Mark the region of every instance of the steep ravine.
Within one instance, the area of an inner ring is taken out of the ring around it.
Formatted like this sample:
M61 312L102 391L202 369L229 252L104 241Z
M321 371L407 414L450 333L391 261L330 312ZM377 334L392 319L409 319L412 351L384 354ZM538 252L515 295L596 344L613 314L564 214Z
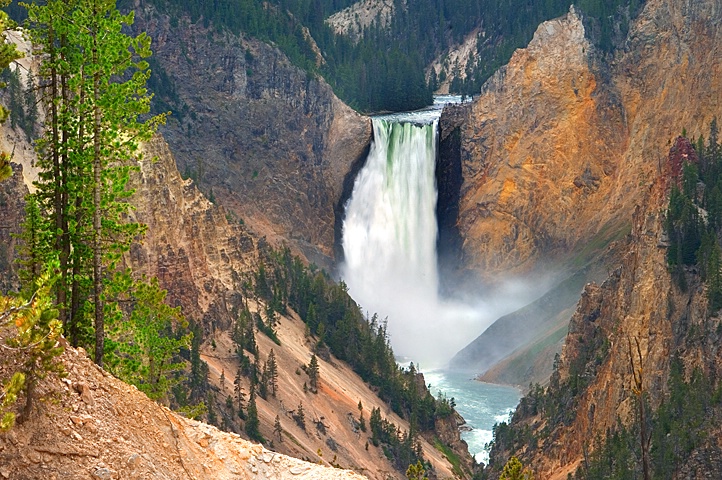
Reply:
M336 469L325 469L280 455L209 426L181 418L145 398L143 394L96 369L82 351L68 350L63 358L70 375L65 383L50 378L40 388L42 395L56 400L41 402L32 419L9 434L0 436L0 476L6 478L53 478L150 478L273 478L362 478L354 474ZM145 237L133 246L126 259L138 275L158 276L162 287L168 289L168 302L182 307L184 315L202 324L206 340L200 350L209 367L210 392L216 403L210 405L221 419L231 418L225 399L233 393L232 381L239 364L229 330L241 300L254 312L266 306L244 296L242 284L257 264L259 240L238 223L230 221L226 210L209 202L190 180L182 180L166 142L158 136L143 147L145 157L131 182L137 191L132 198L134 219L149 225ZM260 333L256 335L261 358L265 359L273 347L279 367L279 394L257 401L261 432L274 451L316 463L353 469L372 479L403 478L403 473L394 468L380 447L371 445L370 432L361 432L355 423L361 401L367 423L373 408L380 408L382 415L407 432L411 426L397 415L343 362L331 356L320 360L320 385L318 394L304 391L303 384L309 380L299 367L308 363L316 342L308 338L301 318L291 312L277 321L279 346ZM435 436L450 445L465 465L473 463L455 421L449 421L419 440L426 459L431 462L435 478L451 478L454 467L436 445ZM26 191L19 166L14 179L2 183L5 205L19 213L16 203ZM301 401L306 414L306 430L299 427L291 416ZM280 418L284 438L278 439L273 426L277 414ZM4 217L15 225L22 221L22 215ZM251 390L247 378L242 378L245 393ZM243 433L237 419L230 429ZM9 273L2 278L14 279Z
M144 147L145 158L133 182L138 191L133 198L136 219L148 225L148 232L141 243L134 245L128 260L136 272L158 277L162 287L168 289L170 303L182 306L187 317L201 321L207 338L202 349L203 358L210 366L210 380L217 403L215 407L221 418L228 413L225 403L226 397L233 394L233 377L239 366L230 331L242 301L253 311L265 311L265 305L258 303L243 287L258 264L258 246L261 242L242 226L230 220L225 208L210 203L190 180L183 180L176 168L173 156L163 138L156 138ZM297 315L290 313L278 320L277 330L281 345L277 345L264 335L256 334L261 359L265 359L273 347L279 367L279 395L265 400L257 398L262 433L266 439L273 440L273 449L292 456L354 469L373 479L402 478L378 447L366 446L369 437L354 427L353 418L359 415L357 404L362 401L367 422L372 408L377 407L394 423L405 431L409 430L408 422L395 415L348 366L333 357L321 361L321 387L318 394L306 393L302 387L307 378L299 368L309 362L315 343L305 333L305 326ZM454 447L464 463L472 462L466 446L460 439L458 425L439 425L422 444L425 457L431 461L438 479L452 475L452 467L433 443L433 435L438 435ZM299 402L303 403L307 418L307 430L300 429L290 417ZM280 442L273 433L275 415L280 415L286 438ZM244 392L250 392L250 386L244 377Z

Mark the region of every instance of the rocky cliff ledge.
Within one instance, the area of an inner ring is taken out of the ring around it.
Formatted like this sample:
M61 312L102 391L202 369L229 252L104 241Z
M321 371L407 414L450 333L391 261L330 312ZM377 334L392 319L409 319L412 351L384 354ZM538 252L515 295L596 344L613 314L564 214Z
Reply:
M155 87L159 107L171 107L174 113L162 131L184 176L193 176L206 196L225 206L237 222L243 222L271 241L287 241L294 251L327 267L333 257L335 209L341 198L344 179L355 163L361 160L371 138L370 119L357 114L334 96L330 87L322 80L293 66L279 50L256 40L224 33L185 18L172 21L151 7L141 5L137 10L136 28L147 31L153 39Z

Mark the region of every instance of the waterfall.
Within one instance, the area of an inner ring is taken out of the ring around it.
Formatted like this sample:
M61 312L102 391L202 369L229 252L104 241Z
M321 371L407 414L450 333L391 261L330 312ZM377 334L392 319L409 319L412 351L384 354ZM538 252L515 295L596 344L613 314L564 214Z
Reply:
M447 342L451 335L439 334L439 330L453 326L444 321L449 309L439 297L436 249L437 238L435 166L438 116L429 123L420 124L381 118L373 119L374 139L365 165L357 177L347 206L343 230L343 246L345 259L342 274L352 296L367 311L388 319L388 333L396 354L414 361L437 363L455 352L454 348L469 340Z
M435 215L436 201L436 188L434 174L436 150L436 124L420 125L373 119L374 140L365 167L357 177L350 202L347 207L344 226L343 245L346 260L345 271L350 289L362 299L373 297L379 285L403 289L416 288L421 293L435 295L437 287L436 245L437 227Z
M483 332L496 318L522 307L536 297L536 288L526 282L505 279L495 290L481 289L472 285L463 285L463 292L456 292L456 299L442 298L439 294L436 243L437 238L435 166L438 137L438 122L444 103L459 101L453 97L437 97L434 106L424 110L373 118L374 138L365 164L355 180L351 196L346 206L342 243L345 261L340 270L352 296L366 312L388 320L387 332L395 354L428 368L443 367L454 354Z

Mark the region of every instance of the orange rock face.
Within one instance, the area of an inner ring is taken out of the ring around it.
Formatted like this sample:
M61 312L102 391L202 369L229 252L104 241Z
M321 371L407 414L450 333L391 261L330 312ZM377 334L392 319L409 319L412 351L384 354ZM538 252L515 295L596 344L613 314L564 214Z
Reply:
M516 51L508 65L487 82L461 127L461 157L464 178L458 223L463 242L464 266L489 279L500 273L526 272L555 261L566 261L583 255L590 242L602 245L628 231L631 212L657 174L671 142L685 127L692 137L707 131L710 120L720 111L720 63L712 53L720 48L718 22L713 21L712 2L695 2L694 6L682 7L671 1L649 1L630 32L627 47L613 58L601 56L587 39L581 17L573 8L566 16L541 24L528 48Z

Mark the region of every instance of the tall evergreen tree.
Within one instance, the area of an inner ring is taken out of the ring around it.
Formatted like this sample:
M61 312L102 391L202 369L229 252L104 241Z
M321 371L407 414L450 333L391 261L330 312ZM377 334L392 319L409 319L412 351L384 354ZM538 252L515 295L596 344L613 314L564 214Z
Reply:
M262 442L263 438L259 429L260 422L259 421L255 393L254 389L251 389L251 393L249 399L247 409L247 417L245 425L245 430L251 439Z
M124 26L133 24L133 14L121 15L111 0L51 0L42 4L28 4L32 41L41 47L44 61L41 70L47 106L46 133L38 145L41 172L37 195L54 220L52 247L59 254L61 278L56 293L61 319L68 330L73 331L83 319L81 296L92 292L95 362L102 366L105 349L105 303L114 301L106 297L106 285L113 280L117 263L134 237L142 232L142 226L123 220L130 207L126 200L132 192L126 188L133 161L138 158L139 142L149 139L163 118L162 114L140 123L139 118L149 112L150 98L145 87L150 72L145 58L150 55L150 39L145 33L133 38L122 31Z
M315 354L312 354L310 361L307 367L307 372L309 379L309 384L310 388L313 393L317 393L318 389L318 385L320 374L318 360Z
M276 397L276 393L278 388L278 367L274 350L271 349L267 360L266 365L268 372L268 381L272 396Z
M277 437L279 441L279 442L283 443L282 432L283 434L283 429L280 422L280 418L279 415L276 415L274 423L274 433Z

